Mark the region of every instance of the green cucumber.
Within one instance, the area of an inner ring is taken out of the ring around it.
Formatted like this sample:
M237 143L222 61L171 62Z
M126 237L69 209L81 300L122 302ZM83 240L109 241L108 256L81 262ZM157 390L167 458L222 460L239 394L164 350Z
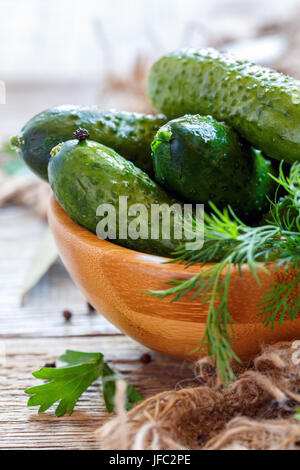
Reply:
M211 200L220 210L229 204L242 219L249 221L257 221L269 207L269 199L274 195L275 183L268 173L272 171L271 162L263 157L260 152L253 149L247 142L242 139L225 123L219 122L210 116L186 115L186 116L173 120L163 126L157 133L152 145L155 175L157 181L189 202L206 204Z
M153 108L164 113L170 118L174 118L188 114L208 114L219 120L226 122L234 128L255 147L264 152L267 156L290 163L300 160L300 82L292 78L265 67L244 60L240 60L227 53L221 53L213 49L188 49L176 51L163 57L153 65L148 78L148 95Z
M97 214L97 208L102 204L109 204L115 209L117 214L123 210L120 206L120 196L127 197L127 204L128 208L134 204L143 204L146 209L146 214L140 213L141 226L147 224L147 230L151 231L151 205L155 204L171 206L179 202L171 197L143 171L108 147L93 141L88 140L81 142L77 140L70 140L55 147L52 151L48 171L50 184L56 199L74 221L91 231L97 234L97 225L103 218ZM176 220L175 215L171 214L171 229L169 238L164 239L161 230L157 239L152 239L149 234L147 238L132 239L129 237L121 239L119 220L117 218L116 233L116 238L108 237L112 242L134 250L146 253L168 257L182 245L182 240L174 238L172 228ZM128 215L128 228L135 217Z
M153 170L151 157L150 144L157 130L166 120L164 116L155 116L146 114L114 111L105 111L97 106L62 105L62 106L54 107L40 113L31 119L24 127L19 135L11 138L11 143L19 152L27 165L38 175L48 181L48 164L51 149L62 141L72 139L74 131L80 127L88 130L91 139L111 147L145 171L151 174Z

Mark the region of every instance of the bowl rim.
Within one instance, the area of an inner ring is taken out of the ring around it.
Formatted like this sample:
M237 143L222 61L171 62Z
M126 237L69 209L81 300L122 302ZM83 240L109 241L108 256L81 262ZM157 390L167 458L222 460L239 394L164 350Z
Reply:
M57 201L52 193L49 200L48 219L54 218L58 219L59 223L64 226L65 229L74 236L79 237L83 243L91 245L97 246L103 250L111 251L112 250L120 252L126 256L134 256L138 257L140 263L143 259L147 262L155 261L165 265L168 263L174 265L176 264L180 265L180 263L169 263L173 259L169 258L137 251L100 238L94 233L80 225L72 219L58 201Z
M205 263L203 266L199 263L189 266L179 262L174 262L174 259L145 253L128 248L122 246L107 240L102 239L92 232L80 225L72 219L61 205L55 198L53 192L50 196L48 211L48 220L51 228L51 221L56 219L61 227L62 225L65 231L69 233L70 237L80 239L81 243L87 246L93 246L97 247L103 251L113 253L117 256L121 255L126 262L160 266L161 269L173 271L177 273L195 274L218 263L214 262ZM242 272L251 272L247 263L242 264ZM239 273L238 267L232 266L231 269L232 272ZM263 263L263 266L267 266L271 267L275 263Z

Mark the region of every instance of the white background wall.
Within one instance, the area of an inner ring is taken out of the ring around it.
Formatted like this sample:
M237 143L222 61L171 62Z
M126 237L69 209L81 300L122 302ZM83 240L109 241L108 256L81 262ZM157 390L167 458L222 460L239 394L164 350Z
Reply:
M211 38L226 37L231 39L250 36L254 28L267 21L289 18L294 7L300 4L299 0L0 0L0 79L16 81L27 80L31 81L82 80L88 80L100 76L104 68L112 67L116 70L122 70L130 67L138 52L155 57L168 50L187 45L206 45Z
M97 103L106 107L121 107L125 109L138 109L133 97L130 102L114 90L108 98L108 93L99 91L107 81L107 75L111 73L129 83L133 66L140 56L149 64L165 52L183 46L203 46L229 43L247 56L264 63L284 49L282 38L268 38L253 48L253 42L247 43L248 39L254 39L260 27L273 22L282 22L293 17L295 11L300 12L300 0L0 0L0 80L6 81L7 103L0 106L0 139L16 132L33 115L48 107L64 103Z

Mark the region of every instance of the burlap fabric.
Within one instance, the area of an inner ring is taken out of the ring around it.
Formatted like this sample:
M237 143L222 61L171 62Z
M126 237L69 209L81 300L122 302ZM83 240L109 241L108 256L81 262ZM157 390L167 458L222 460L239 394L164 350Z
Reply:
M119 383L117 397L117 416L105 424L98 432L102 449L155 449L159 450L192 449L247 449L251 450L258 449L265 450L274 449L291 450L300 449L300 422L294 418L296 409L300 404L300 340L292 343L282 343L268 347L249 364L236 370L236 381L230 384L229 388L222 387L215 369L209 359L202 360L196 364L197 372L196 377L198 386L163 392L145 401L126 414L123 408L124 383Z

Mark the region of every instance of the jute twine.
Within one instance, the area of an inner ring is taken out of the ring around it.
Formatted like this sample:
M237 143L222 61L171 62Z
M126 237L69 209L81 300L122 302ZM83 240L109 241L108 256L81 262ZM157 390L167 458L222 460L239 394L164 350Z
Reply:
M202 359L196 365L197 372L196 377L198 386L163 392L146 400L126 414L124 410L125 383L119 380L116 399L117 415L97 431L102 449L151 450L201 449L210 450L232 449L267 450L273 449L292 450L300 450L300 422L294 418L295 410L300 404L300 340L292 343L280 343L268 347L247 366L236 370L237 379L227 388L222 387L214 366L209 359Z

